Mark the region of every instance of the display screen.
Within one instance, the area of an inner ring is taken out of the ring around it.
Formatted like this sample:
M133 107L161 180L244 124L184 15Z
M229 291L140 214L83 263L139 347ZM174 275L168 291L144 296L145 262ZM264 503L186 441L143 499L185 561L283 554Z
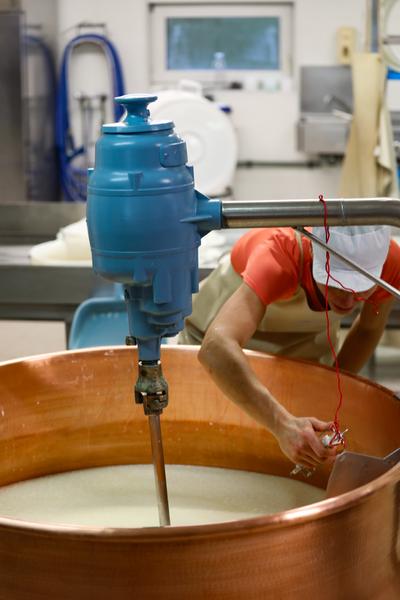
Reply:
M233 70L276 70L280 68L280 55L279 46L280 28L279 17L216 17L210 18L193 17L189 18L167 18L167 69L172 70L215 70L215 55L223 53L225 69Z

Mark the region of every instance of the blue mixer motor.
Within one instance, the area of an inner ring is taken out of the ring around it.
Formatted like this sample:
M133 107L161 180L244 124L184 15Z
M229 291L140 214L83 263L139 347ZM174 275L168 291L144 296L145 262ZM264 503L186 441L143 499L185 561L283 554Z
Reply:
M130 335L137 341L140 361L155 361L159 359L161 338L175 335L183 328L184 318L190 314L192 308L191 295L198 291L198 249L202 236L212 230L221 228L221 204L219 200L211 200L194 189L193 168L187 164L186 144L174 131L172 121L153 122L149 118L148 104L158 98L154 95L140 94L121 96L115 100L125 107L125 114L120 122L103 125L103 134L97 143L95 168L90 171L88 188L87 217L94 271L107 279L123 284L128 313Z

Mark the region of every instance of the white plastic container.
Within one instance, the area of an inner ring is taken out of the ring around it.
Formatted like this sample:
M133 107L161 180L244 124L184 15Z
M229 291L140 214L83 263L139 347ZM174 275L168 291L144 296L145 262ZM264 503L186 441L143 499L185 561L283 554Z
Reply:
M171 90L156 92L158 98L156 102L150 104L149 109L153 120L170 120L174 122L177 133L186 142L188 154L188 163L194 166L195 185L196 189L208 196L216 197L220 195L226 195L232 187L238 154L238 144L236 134L230 117L221 110L216 103L211 102L202 96L200 91L195 91L185 82L185 89Z
M91 253L89 239L87 230L86 219L83 219L60 229L55 240L38 244L31 248L30 253L31 261L33 265L50 266L75 266L79 267L92 265Z

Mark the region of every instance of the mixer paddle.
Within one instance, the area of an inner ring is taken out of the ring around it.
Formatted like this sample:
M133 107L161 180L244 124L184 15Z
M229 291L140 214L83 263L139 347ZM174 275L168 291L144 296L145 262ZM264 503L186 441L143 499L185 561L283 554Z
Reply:
M168 497L164 457L160 419L160 415L149 415L149 423L151 442L152 453L154 470L156 490L158 507L160 526L170 526L170 518Z
M370 482L383 474L397 464L400 460L400 448L399 448L383 458L346 451L337 456L327 485L326 496L328 498L340 495Z
M156 490L158 506L160 526L166 526L170 525L170 520L166 478L165 465L160 420L160 416L168 403L168 385L162 374L161 360L139 360L138 378L135 385L135 403L143 405L145 415L149 417L149 423Z

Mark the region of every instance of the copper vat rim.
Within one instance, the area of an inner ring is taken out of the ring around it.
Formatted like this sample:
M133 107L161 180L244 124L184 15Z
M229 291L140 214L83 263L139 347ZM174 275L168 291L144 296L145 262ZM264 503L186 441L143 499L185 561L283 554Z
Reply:
M0 367L7 366L18 363L41 361L59 357L72 356L82 354L95 354L121 352L131 352L134 347L124 345L116 346L99 346L91 348L86 348L53 352L34 355L29 355L19 358L0 361ZM274 355L253 350L243 349L245 355L260 357L266 360L272 360L276 362L291 362L300 363L312 366L316 370L324 370L334 372L334 368L305 359L291 358L279 355ZM346 377L367 383L371 387L378 389L392 396L393 400L400 402L400 397L396 393L382 385L363 376L346 371L342 371ZM199 345L177 345L172 343L165 346L168 352L180 352L184 348L185 352L195 354L199 352Z
M308 505L272 514L237 520L211 524L164 527L124 528L85 527L57 524L48 524L0 516L0 532L14 530L39 537L63 536L63 538L85 540L89 541L95 539L107 543L139 543L170 542L184 539L199 540L204 537L208 540L218 538L237 537L247 535L249 531L261 533L278 528L295 526L327 517L360 503L390 484L400 486L400 462L371 482L346 493ZM122 351L131 352L131 348L124 346L103 346L95 348L56 352L30 356L0 362L0 367L18 363L47 360L56 357L70 356L78 354L91 354ZM309 361L269 355L255 351L245 350L246 354L268 358L279 361L292 361L310 364L317 369L334 370L330 367L316 364ZM347 377L365 381L369 385L383 391L397 401L400 401L394 392L377 383L360 376L346 373ZM185 346L185 351L198 353L198 346ZM168 345L168 351L179 351L183 347Z

